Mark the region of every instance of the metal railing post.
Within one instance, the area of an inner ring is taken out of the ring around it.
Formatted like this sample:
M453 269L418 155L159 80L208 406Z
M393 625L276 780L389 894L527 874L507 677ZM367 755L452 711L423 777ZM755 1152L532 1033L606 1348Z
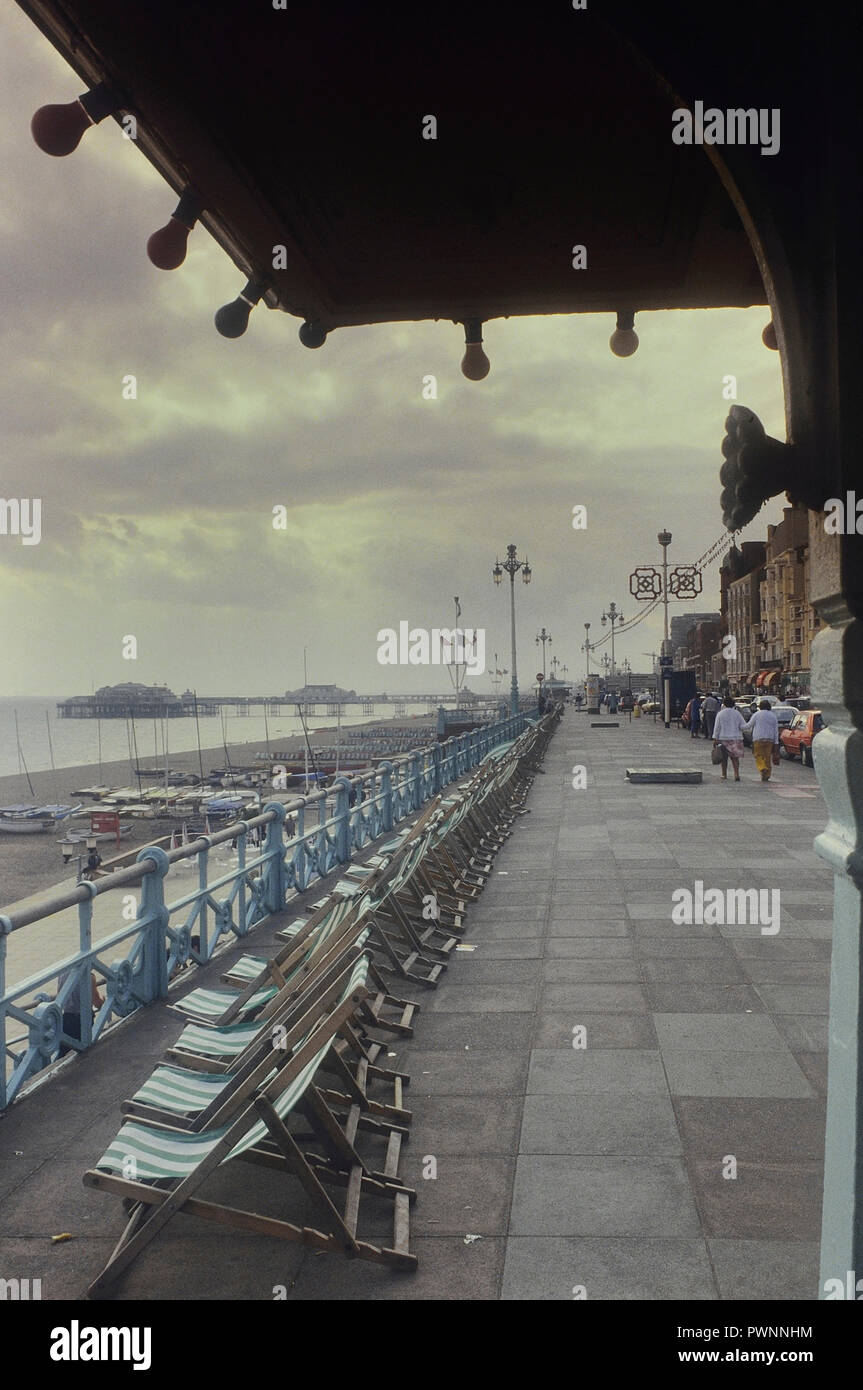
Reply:
M145 935L137 994L146 1002L167 995L168 980L166 942L169 914L165 905L165 879L170 867L170 861L165 851L155 845L143 848L135 860L140 863L150 858L155 864L155 872L143 876L138 917Z
M268 803L264 808L265 812L274 812L274 819L268 824L265 839L264 852L269 856L264 867L264 897L268 910L273 913L280 912L285 906L287 894L285 863L285 852L286 848L283 831L286 819L286 807L281 803Z
M384 761L378 765L382 795L382 830L387 833L393 829L393 785L392 781L393 765L391 761Z
M0 1045L2 1045L2 1065L0 1065L0 1111L5 1110L7 1104L6 1083L7 1059L8 1055L6 1027L7 1023L6 997L6 975L7 937L11 930L11 924L6 916L0 916Z
M349 813L350 809L350 781L348 777L340 775L334 779L333 788L336 793L336 807L335 816L337 823L335 835L337 861L342 864L346 863L351 856Z
M444 783L443 775L442 754L442 745L438 742L432 745L431 754L433 773L433 794L439 793Z

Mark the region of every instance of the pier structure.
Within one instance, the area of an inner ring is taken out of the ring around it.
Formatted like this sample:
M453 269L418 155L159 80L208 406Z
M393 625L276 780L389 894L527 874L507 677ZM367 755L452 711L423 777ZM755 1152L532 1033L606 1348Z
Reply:
M490 701L463 687L457 694L453 691L393 694L388 692L364 694L330 685L305 687L279 695L250 695L231 693L222 695L200 694L187 690L179 697L166 687L141 685L132 682L98 689L93 695L80 695L58 702L57 713L59 718L90 719L160 719L166 717L217 717L224 708L240 718L259 711L274 717L293 714L298 707L305 717L316 715L320 708L325 709L327 716L335 718L341 709L359 707L363 715L373 716L377 705L392 705L395 718L406 717L407 705L425 705L430 713L442 705L456 705L477 708Z

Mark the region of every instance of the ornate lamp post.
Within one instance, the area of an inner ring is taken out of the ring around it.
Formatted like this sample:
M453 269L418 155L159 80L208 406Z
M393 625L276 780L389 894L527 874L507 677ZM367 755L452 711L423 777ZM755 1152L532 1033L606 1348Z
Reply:
M500 584L504 570L509 574L511 587L511 715L518 715L518 691L516 657L516 640L514 586L515 574L521 571L524 584L530 583L533 574L526 558L522 560L518 559L515 544L508 544L507 549L507 557L502 565L497 559L493 571L493 578L496 585Z
M607 612L603 613L601 619L603 626L610 620L611 626L611 665L610 670L612 678L616 674L615 669L614 650L615 624L623 621L623 614L617 610L613 600L609 605Z
M672 540L672 534L667 530L663 530L658 535L658 541L662 549L664 620L664 644L662 650L662 656L671 655L668 648L669 634L668 601L669 597L668 588L668 572L667 549Z
M543 678L545 678L546 672L546 643L552 644L552 637L550 633L547 633L544 625L541 631L535 639L537 645L542 644L542 664Z
M586 654L586 675L589 676L590 674L589 664L590 660L590 652L592 648L592 645L589 638L589 631L591 626L590 622L585 622L584 626L585 626L586 635L585 642L582 647Z

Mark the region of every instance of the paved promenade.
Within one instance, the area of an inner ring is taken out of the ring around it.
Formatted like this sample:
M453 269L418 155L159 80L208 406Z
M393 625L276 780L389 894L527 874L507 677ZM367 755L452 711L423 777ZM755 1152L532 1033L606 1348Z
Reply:
M570 1299L582 1287L588 1299L812 1299L817 1297L832 876L810 848L826 817L813 772L783 761L773 784L761 785L748 751L741 785L720 782L706 743L645 720L592 730L590 716L567 712L520 820L495 863L492 881L470 913L466 943L477 949L455 954L437 992L415 991L422 1005L413 1041L393 1049L412 1077L405 1101L415 1115L402 1175L419 1189L411 1240L421 1265L414 1275L345 1260L179 1216L144 1254L118 1288L118 1298L269 1299L280 1285L292 1299ZM80 1177L117 1131L119 1100L133 1092L180 1030L180 1017L156 1005L0 1122L0 1276L43 1278L43 1298L78 1297L106 1259L122 1227L118 1200L83 1188ZM767 936L758 925L686 925L671 921L672 893L700 880L706 888L781 889L780 931ZM209 1191L236 1205L316 1223L301 1194L287 1205L275 1174L241 1165L217 1175ZM624 769L654 764L704 768L701 786L628 786ZM575 766L586 768L586 788L572 787ZM254 950L267 949L266 928L252 938ZM69 1231L76 1239L51 1246L50 1236Z

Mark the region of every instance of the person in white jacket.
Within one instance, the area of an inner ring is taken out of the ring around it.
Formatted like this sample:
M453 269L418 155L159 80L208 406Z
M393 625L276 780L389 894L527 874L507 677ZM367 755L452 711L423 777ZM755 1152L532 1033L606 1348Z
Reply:
M732 695L726 695L714 722L713 737L714 746L718 746L722 754L722 778L727 780L727 765L730 757L734 770L734 782L740 782L739 763L743 753L742 730L747 721L736 707Z
M772 767L773 750L779 748L779 726L777 716L772 713L769 700L762 699L757 710L742 727L752 731L752 743L755 760L763 782L769 781Z

